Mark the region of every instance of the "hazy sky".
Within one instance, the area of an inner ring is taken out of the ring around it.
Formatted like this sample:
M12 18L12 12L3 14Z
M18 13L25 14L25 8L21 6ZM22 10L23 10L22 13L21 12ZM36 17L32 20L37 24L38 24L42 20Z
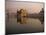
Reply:
M40 11L43 7L43 3L38 3L26 2L19 2L7 1L6 4L6 9L8 9L10 13L11 12L15 12L16 14L17 10L18 9L26 9L28 13L39 13Z

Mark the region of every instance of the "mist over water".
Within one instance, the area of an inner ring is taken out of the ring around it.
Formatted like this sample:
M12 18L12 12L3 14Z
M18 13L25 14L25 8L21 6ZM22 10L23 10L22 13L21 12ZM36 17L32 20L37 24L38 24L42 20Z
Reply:
M29 13L29 14L35 14L36 13L36 14L39 13L43 7L43 3L27 3L27 2L25 3L25 2L13 2L13 1L8 1L6 2L6 10L8 10L9 14L12 15L12 17L9 17L9 19L6 19L7 21L6 21L6 31L7 33L11 33L12 34L12 33L25 33L25 32L29 32L32 33L32 32L43 32L44 29L44 24L41 24L41 21L38 19L37 18L27 18L27 23L26 24L20 24L20 23L19 24L17 23L17 18L15 17L13 18L13 14L15 16L15 13L17 13L17 8L18 10L22 8L22 9L26 9L28 14ZM7 12L7 11L6 12Z

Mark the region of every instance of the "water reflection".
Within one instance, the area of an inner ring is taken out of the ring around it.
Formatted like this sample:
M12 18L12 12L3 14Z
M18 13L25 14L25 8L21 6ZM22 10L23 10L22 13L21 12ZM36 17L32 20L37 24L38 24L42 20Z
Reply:
M21 32L19 33L24 32L42 32L44 29L44 27L39 20L40 19L28 18L27 19L27 24L17 24L17 18L11 18L10 17L9 22L7 25L7 32L10 33L17 33Z

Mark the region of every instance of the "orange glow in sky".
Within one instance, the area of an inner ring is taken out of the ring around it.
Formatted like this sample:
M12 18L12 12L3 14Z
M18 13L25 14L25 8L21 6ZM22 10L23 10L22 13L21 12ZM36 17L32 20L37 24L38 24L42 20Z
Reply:
M11 2L7 1L6 4L6 9L10 10L10 12L15 12L16 14L17 10L18 9L22 9L22 8L27 10L28 13L39 13L40 11L43 7L43 3L38 3L26 2Z

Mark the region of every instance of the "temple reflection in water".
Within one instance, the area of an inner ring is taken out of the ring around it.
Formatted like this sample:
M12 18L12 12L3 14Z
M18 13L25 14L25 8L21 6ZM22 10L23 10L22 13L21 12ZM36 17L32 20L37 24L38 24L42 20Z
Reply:
M7 34L11 34L15 33L13 34L20 33L31 33L40 32L44 32L44 3L40 3L34 2L36 3L32 2L28 2L24 1L26 2L21 1L23 2L15 1L11 0L13 1L9 0L11 1L7 0L6 0L6 5L5 16L6 28L6 32Z
M27 22L28 17L29 18L33 18L37 19L38 18L41 22L42 25L44 21L44 10L43 7L39 14L28 14L26 11L28 10L24 9L26 10L22 9L21 8L18 12L17 10L17 24L19 22L21 24L26 24Z
M27 20L27 16L28 12L27 14L26 10L22 9L19 10L21 11L17 11L17 22L20 22L20 24L26 24Z

